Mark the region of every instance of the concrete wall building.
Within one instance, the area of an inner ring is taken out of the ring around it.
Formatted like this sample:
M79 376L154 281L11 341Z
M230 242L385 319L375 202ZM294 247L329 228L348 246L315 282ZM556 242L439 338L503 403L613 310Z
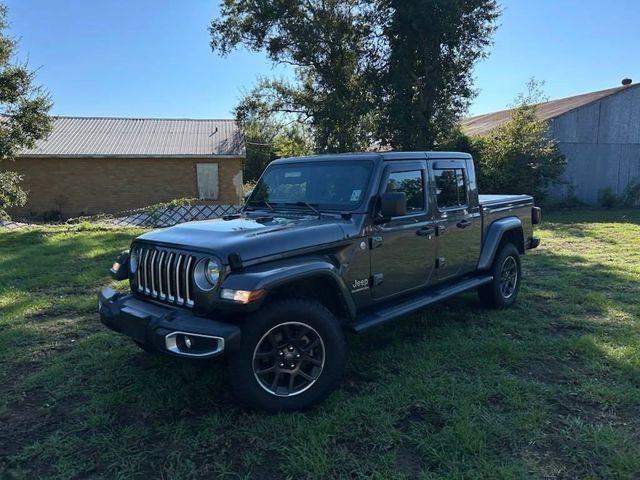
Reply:
M573 190L580 201L590 205L597 205L602 191L609 189L619 197L630 182L640 182L640 84L631 84L615 88L542 103L537 106L537 114L539 118L548 122L550 134L556 139L560 150L567 157L567 165L563 178L566 183L552 188L550 193L557 198L565 197ZM462 123L463 130L469 135L484 135L511 118L511 109L465 119Z
M39 141L34 149L22 151L15 162L2 162L0 168L20 172L24 177L23 188L29 192L27 205L13 210L9 214L20 216L37 215L51 211L61 211L64 217L119 212L144 207L178 198L196 198L205 203L228 205L239 205L242 200L242 168L244 149L237 126L233 120L156 119L55 117L52 132L47 139Z

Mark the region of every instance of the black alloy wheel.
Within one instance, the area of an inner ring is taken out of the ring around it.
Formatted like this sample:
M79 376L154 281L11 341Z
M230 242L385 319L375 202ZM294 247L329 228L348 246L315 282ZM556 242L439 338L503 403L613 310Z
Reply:
M493 277L492 281L478 289L479 298L484 306L491 308L501 308L508 307L514 304L517 298L519 292L521 281L521 271L520 254L517 248L512 243L505 243L496 254L491 268L488 273Z
M518 273L518 267L516 259L512 256L507 256L502 264L500 278L500 285L502 296L506 299L511 297L515 292L519 276Z
M322 373L325 359L325 346L317 331L310 326L302 322L286 322L271 328L259 341L254 351L253 358L253 372L261 387L271 394L279 396L292 396L302 393L313 385Z
M343 374L346 356L346 344L341 325L335 317L325 306L313 299L290 298L276 300L263 306L255 312L246 316L241 323L242 334L240 347L229 355L229 367L230 379L236 398L247 406L274 412L301 410L308 408L322 400L332 392L338 384Z

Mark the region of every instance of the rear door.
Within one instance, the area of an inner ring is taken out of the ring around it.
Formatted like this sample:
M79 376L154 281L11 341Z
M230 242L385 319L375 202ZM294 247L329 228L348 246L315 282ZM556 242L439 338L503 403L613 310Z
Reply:
M465 160L438 160L430 162L430 172L432 197L435 207L436 228L438 233L436 251L436 266L438 282L476 270L481 244L481 219L478 205L471 207L469 196L469 180Z
M435 231L426 189L427 181L426 161L392 161L385 169L379 189L379 193L390 191L407 193L407 215L392 218L386 223L374 225L371 238L371 291L373 298L379 299L423 286L428 284L432 276L435 258Z

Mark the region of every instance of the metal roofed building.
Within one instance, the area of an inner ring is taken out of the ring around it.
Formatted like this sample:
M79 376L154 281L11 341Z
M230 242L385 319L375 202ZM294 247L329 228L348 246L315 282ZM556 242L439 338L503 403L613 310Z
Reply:
M555 100L537 105L537 116L548 123L550 135L557 140L559 149L567 157L567 165L563 178L566 183L552 187L550 192L553 197L559 198L566 197L573 190L580 201L590 205L598 205L601 193L608 188L618 196L622 195L628 184L640 180L640 92L639 83ZM485 135L511 118L512 110L504 110L464 119L461 124L464 131L470 135Z
M38 141L35 148L22 150L15 162L3 162L2 169L18 171L24 176L23 188L29 191L27 206L9 212L18 215L36 215L52 211L61 211L63 216L88 215L98 213L111 213L134 209L178 198L199 198L204 203L235 205L242 203L242 163L244 159L244 146L236 123L231 120L81 117L53 117L53 129L48 138Z

